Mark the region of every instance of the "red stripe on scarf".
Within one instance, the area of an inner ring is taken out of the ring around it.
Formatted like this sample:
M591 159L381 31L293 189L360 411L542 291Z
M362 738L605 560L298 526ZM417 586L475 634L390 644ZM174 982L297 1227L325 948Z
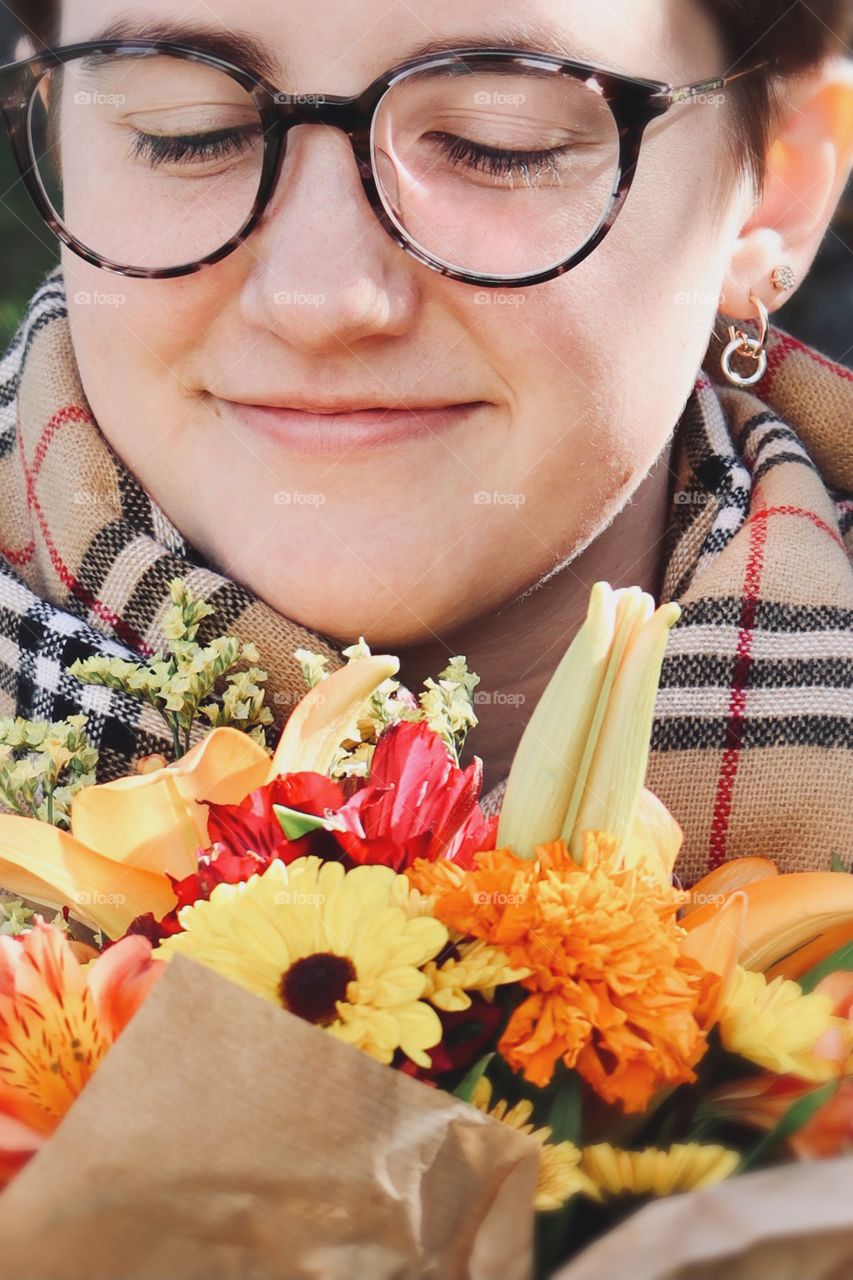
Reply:
M119 615L109 608L83 583L72 573L59 554L52 539L42 508L35 491L35 480L54 437L61 428L70 423L90 420L88 415L79 407L71 405L59 410L46 425L41 435L34 454L32 470L28 467L19 425L18 438L22 465L26 482L28 506L33 510L37 518L54 568L71 595L113 629L116 635L126 644L145 655L150 655L153 651L144 641L141 635L121 619Z
M761 509L750 515L745 523L751 525L750 546L744 577L737 651L730 692L729 717L726 729L726 741L718 777L710 835L708 871L715 869L726 860L727 839L732 809L733 793L741 752L748 683L752 657L752 642L766 546L769 518L780 515L793 516L807 519L824 532L844 551L844 545L838 533L812 511L791 505L780 505Z
M6 547L0 543L0 555L11 564L23 565L29 562L35 553L35 542L30 542L27 546L18 550Z

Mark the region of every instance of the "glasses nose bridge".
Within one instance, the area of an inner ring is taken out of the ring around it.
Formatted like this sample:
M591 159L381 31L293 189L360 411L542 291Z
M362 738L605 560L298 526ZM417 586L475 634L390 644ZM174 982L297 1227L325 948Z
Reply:
M362 181L372 186L373 174L370 153L370 138L371 126L378 99L363 95L356 97L316 94L291 94L280 92L273 95L273 104L281 139L284 144L290 130L298 125L323 125L338 129L347 135L356 160Z

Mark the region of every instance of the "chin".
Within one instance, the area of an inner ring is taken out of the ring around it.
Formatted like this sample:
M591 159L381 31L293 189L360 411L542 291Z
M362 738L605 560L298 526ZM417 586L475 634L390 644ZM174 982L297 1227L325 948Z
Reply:
M455 628L467 619L459 610L459 600L466 600L469 617L479 612L470 592L462 584L446 581L446 576L430 575L418 582L417 575L383 573L374 556L370 568L361 563L339 566L332 573L307 566L301 574L271 577L268 566L257 566L256 576L244 564L240 575L236 566L229 572L280 614L324 636L341 647L357 642L362 635L375 652L391 652L424 642Z

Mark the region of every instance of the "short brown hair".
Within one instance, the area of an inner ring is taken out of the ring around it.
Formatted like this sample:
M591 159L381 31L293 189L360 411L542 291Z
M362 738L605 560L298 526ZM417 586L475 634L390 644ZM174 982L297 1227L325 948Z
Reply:
M738 170L751 175L759 188L768 144L780 104L776 79L795 76L808 71L830 55L848 52L853 22L850 0L766 0L698 0L713 19L722 36L728 71L765 61L769 64L763 72L742 78L731 87L736 108L731 117L731 148ZM58 36L60 0L12 0L11 9L41 45L54 44Z

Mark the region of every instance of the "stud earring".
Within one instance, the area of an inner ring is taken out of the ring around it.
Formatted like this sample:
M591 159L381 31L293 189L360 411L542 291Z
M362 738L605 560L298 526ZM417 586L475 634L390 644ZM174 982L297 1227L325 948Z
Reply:
M797 283L797 277L795 272L787 263L776 267L772 272L770 278L775 289L780 292L787 292L793 289Z
M769 329L769 313L763 302L751 293L750 300L756 308L760 327L760 334L756 338L734 325L729 326L730 342L722 354L721 363L722 370L728 380L734 385L740 387L750 387L760 381L767 369L767 357L766 348ZM736 355L756 361L756 369L752 374L745 376L737 372L732 366L732 357Z

